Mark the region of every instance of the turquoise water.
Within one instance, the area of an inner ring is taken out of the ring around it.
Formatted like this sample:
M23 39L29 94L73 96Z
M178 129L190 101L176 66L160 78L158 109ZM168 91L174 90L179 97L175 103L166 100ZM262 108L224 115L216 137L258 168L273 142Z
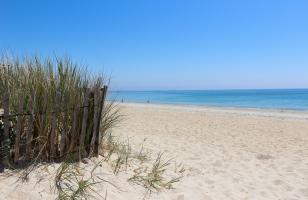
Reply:
M285 109L296 110L308 110L308 89L270 89L266 90L208 90L200 91L202 90L168 91L112 91L108 99L114 99L118 101L130 102L143 103L150 102L148 103L169 104L201 105L212 106L234 107L253 108Z

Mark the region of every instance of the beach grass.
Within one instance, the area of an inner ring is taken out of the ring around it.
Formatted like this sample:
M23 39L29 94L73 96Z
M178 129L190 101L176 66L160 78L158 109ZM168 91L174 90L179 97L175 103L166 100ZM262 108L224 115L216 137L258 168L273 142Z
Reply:
M56 188L58 193L57 200L68 200L83 199L87 199L92 196L91 193L96 193L94 189L93 188L94 185L98 183L91 178L89 178L85 179L81 169L77 164L67 160L68 161L62 162L62 163L58 169L55 178L55 186Z
M172 189L174 184L175 183L179 182L181 180L182 176L178 176L173 178L167 178L166 173L166 172L171 164L171 159L167 159L167 160L163 158L164 153L160 152L159 152L155 160L152 165L153 166L147 167L143 166L134 170L135 174L130 178L127 180L141 186L143 186L146 190L146 194L151 193L155 191L159 191L163 189Z
M53 120L52 116L55 104L58 103L59 112L56 125L59 138L68 137L72 139L74 145L65 143L63 145L70 148L69 152L55 161L62 161L55 174L54 184L57 192L57 200L76 199L87 199L97 192L93 189L98 182L97 177L87 176L83 173L83 169L78 166L83 159L75 155L79 151L75 147L79 146L79 135L72 132L73 127L74 115L77 119L77 126L75 131L80 133L83 113L82 107L85 100L84 93L89 88L101 88L105 85L109 85L109 80L103 75L92 75L85 66L74 63L71 59L66 57L42 58L35 56L21 59L13 56L3 56L0 60L0 109L6 92L10 92L10 114L30 115L34 116L33 122L34 138L31 142L35 148L34 149L32 158L22 170L21 177L22 181L28 181L31 173L36 170L40 162L49 165L50 161L54 161L49 154L52 146L50 139L50 135L53 125ZM151 164L151 156L149 151L145 149L143 143L139 151L134 151L129 143L129 139L119 138L115 138L112 134L112 129L118 125L123 118L120 108L114 101L106 101L101 115L100 132L100 149L99 153L102 157L102 161L111 164L113 174L116 175L123 171L127 172L128 166L132 166L129 173L133 176L127 180L143 187L149 192L158 191L162 189L169 189L173 188L173 184L179 181L181 177L171 178L166 178L166 172L171 163L170 160L163 159L163 154L159 153L155 161ZM86 130L85 140L89 142L92 133L91 130ZM24 102L23 113L18 113L21 97ZM18 115L10 118L11 124L16 124ZM14 136L10 143L11 154L15 143ZM28 105L32 100L35 110L31 110ZM80 107L76 116L74 113L76 107ZM103 182L113 183L103 179L98 178ZM57 96L60 95L59 102L56 102ZM93 169L94 170L100 166L98 163ZM25 144L21 143L21 149ZM12 131L13 137L16 132ZM90 109L89 112L95 112ZM108 197L106 193L104 198ZM34 102L32 97L35 96Z
M100 89L109 84L109 79L103 74L92 74L88 71L86 66L75 63L68 57L49 57L41 58L36 56L21 58L5 55L0 60L0 109L3 105L4 95L9 91L10 99L9 104L11 116L10 121L15 125L18 117L22 115L22 119L25 123L26 116L32 115L33 119L33 141L31 142L36 148L31 152L33 158L38 157L42 160L50 160L51 156L50 151L52 147L51 136L52 129L56 129L57 137L64 141L59 148L70 148L66 151L70 154L78 151L78 145L82 127L83 113L83 104L85 101L85 93L89 88ZM105 102L101 117L100 130L102 138L106 131L115 126L120 117L119 111L113 102ZM84 143L89 145L91 138L93 121L88 119L89 128L85 132ZM23 102L22 113L19 113L20 98ZM14 148L14 137L10 141L10 148ZM88 110L90 116L94 112L93 108ZM75 121L76 127L73 127L74 115L76 109ZM55 122L53 116L56 112L57 121ZM68 155L61 155L62 160ZM70 144L64 142L70 140Z

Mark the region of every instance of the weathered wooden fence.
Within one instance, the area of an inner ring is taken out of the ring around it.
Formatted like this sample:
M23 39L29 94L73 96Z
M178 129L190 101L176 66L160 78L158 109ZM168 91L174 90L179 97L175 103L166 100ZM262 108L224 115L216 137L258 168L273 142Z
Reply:
M16 163L23 161L28 161L37 158L47 161L54 160L58 160L68 155L72 155L79 156L79 158L97 156L99 151L100 141L101 136L99 131L107 90L107 85L102 88L90 88L85 90L83 94L83 102L77 103L72 107L65 110L60 109L60 98L61 94L57 91L53 101L53 109L46 110L48 99L47 91L44 97L45 106L38 108L35 107L36 95L33 91L31 97L25 100L24 94L20 91L18 105L18 110L15 114L10 111L10 95L9 91L4 94L2 105L4 111L1 116L4 126L4 139L12 138L9 147L9 152L8 159ZM24 108L27 108L27 112L25 112ZM62 120L60 124L60 116ZM50 123L46 123L48 119ZM62 104L66 103L62 101Z

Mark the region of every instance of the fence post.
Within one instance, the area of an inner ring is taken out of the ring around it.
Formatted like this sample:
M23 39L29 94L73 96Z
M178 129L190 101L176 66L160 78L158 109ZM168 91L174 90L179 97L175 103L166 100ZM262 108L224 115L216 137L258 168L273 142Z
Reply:
M57 90L56 93L54 103L54 108L52 114L51 130L50 139L51 157L54 158L56 157L57 152L58 148L58 144L56 132L57 126L57 119L59 107L60 99L60 94Z
M99 153L99 148L101 144L100 143L101 141L100 140L102 139L102 135L99 134L103 134L105 133L100 133L100 126L102 119L102 114L104 107L106 97L108 88L106 85L102 88L101 89L101 96L99 106L99 122L96 132L97 138L95 150L98 155ZM102 151L101 153L103 153Z
M26 160L28 160L32 158L32 147L33 137L34 125L33 127L34 120L34 116L35 98L35 93L33 90L31 97L30 96L29 106L30 114L28 120L28 128L26 138L27 143L26 148Z
M88 112L89 110L88 108L89 104L90 90L88 89L87 88L84 94L84 97L83 112L82 126L80 138L79 151L79 156L80 158L84 156L84 151L85 151L84 147L84 143L86 132L88 116ZM81 154L83 155L80 155Z
M4 135L5 139L8 139L9 137L9 129L10 125L9 118L9 106L10 96L9 92L6 92L4 95L3 103L4 115L3 124L4 122Z
M65 153L65 152L68 148L67 149L66 145L68 141L68 134L69 118L69 114L68 114L70 111L69 105L67 105L66 108L66 110L63 115L64 122L63 127L64 125L62 132L61 131L60 146L59 144L60 150L60 157L62 157Z
M1 142L2 142L3 151L6 151L4 152L0 152L0 153L4 153L3 164L8 165L9 165L9 147L10 143L9 138L9 126L10 128L9 113L10 113L9 108L10 95L8 91L4 94L3 105L4 113L3 117L4 129L4 141L0 141Z
M48 92L46 89L44 92L44 101L43 108L40 114L41 114L40 119L39 137L38 135L39 143L39 150L41 153L43 159L45 159L47 158L46 145L48 142L48 135L46 125L47 121L47 117L48 101Z
M23 118L22 113L23 115L24 101L24 97L23 92L20 92L18 108L18 114L19 114L17 118L16 131L15 141L14 150L14 162L17 163L19 158L19 154L20 140L22 129L22 122Z
M92 137L90 143L90 150L89 157L92 157L94 153L95 156L96 154L95 145L97 141L96 140L98 139L97 132L98 127L99 123L99 102L100 96L99 94L100 92L98 88L95 88L94 93L94 107L93 124Z
M68 152L69 153L73 152L75 148L76 143L77 145L76 139L78 142L77 136L79 136L79 134L77 134L77 123L79 107L80 104L77 102L74 108L72 119L73 120L72 122L71 137L70 146Z

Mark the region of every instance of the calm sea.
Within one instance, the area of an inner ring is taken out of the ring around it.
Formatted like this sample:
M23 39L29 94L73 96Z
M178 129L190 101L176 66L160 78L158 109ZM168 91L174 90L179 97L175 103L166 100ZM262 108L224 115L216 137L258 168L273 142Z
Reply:
M215 106L232 107L257 108L283 109L298 110L308 110L308 89L269 89L265 90L193 90L157 91L112 91L109 100L114 99L118 101L130 102L143 103L174 104L197 105Z

